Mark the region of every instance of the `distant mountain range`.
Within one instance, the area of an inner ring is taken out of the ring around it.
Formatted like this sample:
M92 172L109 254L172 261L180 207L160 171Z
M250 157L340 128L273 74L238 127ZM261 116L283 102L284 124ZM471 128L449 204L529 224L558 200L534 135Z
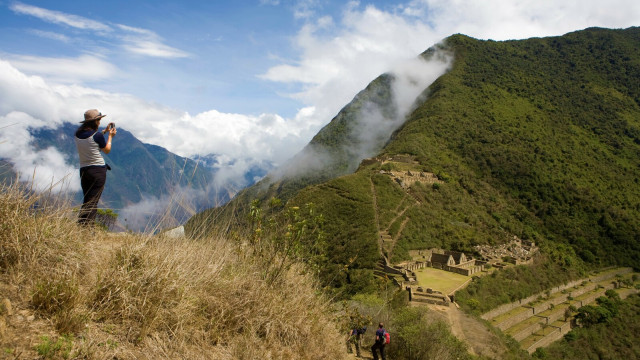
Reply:
M592 28L560 36L513 41L483 41L456 34L421 55L428 58L444 52L454 56L452 68L427 88L402 126L371 145L369 153L373 160L361 161L368 155L345 152L354 140L351 130L363 109L375 104L383 114L394 114L395 106L390 100L392 76L386 74L373 81L318 134L297 158L304 158L311 148L317 154L332 155L307 171L294 171L306 163L294 162L247 189L223 207L207 210L191 218L187 230L196 235L220 230L215 224L233 222L239 227L246 227L243 214L252 200L280 197L293 207L312 202L326 219L325 232L329 243L326 267L321 276L328 286L345 289L350 294L376 287L372 271L383 256L395 262L409 258L409 250L437 247L474 253L474 245L502 243L516 236L539 243L546 259L564 269L586 266L624 265L640 269L640 27L619 30Z
M213 173L207 169L197 166L196 162L190 159L178 156L159 146L143 143L125 129L118 128L118 133L113 142L113 151L109 154L102 154L106 161L112 169L108 174L108 183L103 194L102 200L106 207L118 209L141 201L145 195L152 195L169 194L176 186L189 188L201 191L206 191L207 185L212 182ZM77 164L78 160L74 137L77 125L65 122L62 127L54 129L33 129L31 133L35 140L33 144L36 150L43 149L53 146L63 153L68 164ZM77 199L81 199L80 193Z
M273 165L255 166L251 167L240 182L234 182L218 183L213 180L221 165L214 154L199 156L193 159L182 157L172 153L161 146L143 143L131 133L122 128L118 128L118 133L113 143L113 152L103 155L112 170L108 172L107 184L101 199L101 207L112 209L122 214L122 211L144 201L146 214L139 214L141 208L135 209L127 214L129 224L122 224L136 230L143 228L146 223L163 212L168 204L172 203L171 213L175 223L180 223L195 213L209 207L224 204L244 186L255 183ZM54 129L30 129L35 150L45 149L52 146L62 153L67 164L78 164L78 156L73 137L78 124L64 123L61 127ZM2 168L0 180L7 182L16 178L9 161L0 159ZM80 203L83 199L80 191L75 194L75 203ZM138 215L142 217L136 221L131 218Z

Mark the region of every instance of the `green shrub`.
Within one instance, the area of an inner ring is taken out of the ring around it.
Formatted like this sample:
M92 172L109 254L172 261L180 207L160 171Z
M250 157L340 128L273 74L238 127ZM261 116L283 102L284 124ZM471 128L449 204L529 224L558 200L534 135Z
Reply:
M390 162L387 162L381 166L381 169L385 171L391 171L396 170L396 168L394 164Z
M34 347L39 356L45 359L53 359L57 358L68 359L70 356L73 345L72 338L66 335L58 337L55 341L48 336L40 336L40 342Z
M108 230L112 228L115 224L119 215L111 209L97 209L96 218L96 224L102 228Z

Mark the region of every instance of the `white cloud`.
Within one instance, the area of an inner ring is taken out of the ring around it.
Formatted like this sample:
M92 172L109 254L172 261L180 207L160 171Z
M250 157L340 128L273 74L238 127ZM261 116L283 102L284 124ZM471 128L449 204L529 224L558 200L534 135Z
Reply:
M122 48L134 54L162 58L180 58L189 56L188 53L163 43L163 39L156 33L150 30L120 24L110 25L83 17L38 7L21 3L15 3L9 7L16 13L33 16L47 22L66 25L79 29L93 31L100 36L108 37L109 41L115 39L120 41ZM65 35L35 30L36 35L52 38L58 40L68 40Z
M82 55L76 58L55 58L13 55L9 59L12 65L24 72L45 77L49 80L60 83L81 83L87 81L93 81L110 78L117 74L118 70L115 66L99 57L88 55Z
M13 165L14 169L19 175L19 180L32 184L37 191L51 191L55 193L80 190L80 184L76 169L67 163L63 155L54 148L49 148L41 150L36 150L31 143L31 137L29 133L29 127L37 128L45 126L44 121L34 118L27 114L20 112L12 112L4 116L0 116L0 158L8 159Z
M17 13L33 16L47 22L67 25L75 28L99 31L109 31L112 29L107 25L100 22L79 16L46 9L21 3L15 3L10 6L10 9Z
M188 57L187 53L178 49L166 45L153 39L130 37L123 37L124 43L123 47L130 52L136 54L162 58L173 58Z
M66 43L68 43L72 40L67 36L59 33L34 29L29 30L29 32L35 35L40 37L58 41Z
M119 211L118 222L130 230L139 231L146 233L154 233L160 230L176 227L185 221L196 213L194 205L198 198L207 195L202 191L196 191L192 189L184 188L174 188L170 194L166 194L159 197L148 195L143 195L141 201L137 203L129 205Z
M485 39L503 40L558 35L573 31L595 26L614 28L624 28L637 25L640 20L640 3L632 0L613 0L604 2L597 0L573 0L565 1L543 0L534 1L528 0L494 0L489 3L471 0L414 0L401 7L405 15L416 16L417 20L431 24L434 30L444 36L461 33L474 37Z
M188 57L189 54L181 50L169 46L163 43L163 39L154 32L149 30L118 24L117 27L126 32L122 37L123 43L123 47L127 50L132 53L154 57L167 58L177 58Z
M273 66L261 78L277 82L301 84L303 90L290 95L317 110L311 120L315 124L325 124L346 104L375 77L394 68L397 64L412 58L436 43L441 39L429 26L420 22L411 22L399 15L384 12L370 5L361 11L353 5L349 5L338 23L330 22L323 18L316 22L305 25L297 35L295 42L300 51L300 58L290 64Z
M309 18L314 15L319 2L318 0L297 0L294 4L293 10L294 14L294 17L302 19L305 18Z
M278 0L260 0L260 4L265 5L269 5L276 6L280 4L280 1Z

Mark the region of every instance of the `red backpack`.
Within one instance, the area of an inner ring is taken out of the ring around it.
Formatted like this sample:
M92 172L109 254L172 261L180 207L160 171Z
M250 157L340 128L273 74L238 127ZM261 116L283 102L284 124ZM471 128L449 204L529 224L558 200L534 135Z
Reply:
M385 339L385 345L391 344L390 343L390 336L389 332L385 331L384 335Z

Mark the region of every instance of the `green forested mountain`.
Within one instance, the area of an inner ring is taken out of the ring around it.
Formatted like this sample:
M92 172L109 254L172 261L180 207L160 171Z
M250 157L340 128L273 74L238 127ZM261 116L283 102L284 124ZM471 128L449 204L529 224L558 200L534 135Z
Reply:
M211 216L223 216L243 207L254 198L277 196L280 190L291 206L313 202L325 218L328 262L321 275L326 283L350 293L366 290L374 285L372 270L380 256L378 241L382 230L395 239L394 246L383 249L391 260L406 259L409 250L435 246L472 252L472 245L503 242L515 236L534 241L541 245L546 265L540 265L552 275L577 271L587 266L622 265L640 267L640 28L617 30L592 28L556 37L499 42L476 40L463 35L453 35L428 53L443 51L454 55L453 68L425 90L426 100L422 100L380 151L379 158L390 159L397 155L406 155L412 161L365 162L352 174L321 182L295 178L298 183L291 192L279 181L269 189L266 183L248 190L224 208L208 211L190 219L190 229L209 230ZM326 146L346 140L338 115L308 146ZM440 181L434 184L417 182L403 189L388 170L434 173ZM341 172L328 172L327 178Z

